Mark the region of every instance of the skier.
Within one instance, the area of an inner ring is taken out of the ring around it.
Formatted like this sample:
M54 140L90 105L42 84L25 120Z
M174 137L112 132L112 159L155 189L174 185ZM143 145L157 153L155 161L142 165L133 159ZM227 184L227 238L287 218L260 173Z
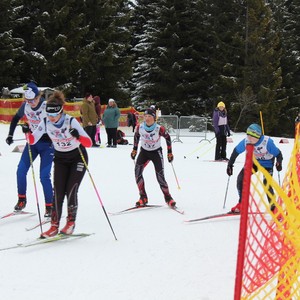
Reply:
M276 157L276 168L278 172L282 170L282 163L283 157L281 152L275 145L273 140L268 136L263 135L260 125L256 124L251 124L247 129L246 133L247 137L240 142L234 149L229 160L227 168L227 173L230 177L233 173L233 169L234 163L239 154L243 153L246 149L246 144L250 143L254 145L254 155L260 165L264 168L269 172L272 177L273 173L273 169L275 157ZM239 197L239 202L234 207L230 208L233 213L239 213L241 210L241 202L243 182L244 172L244 167L240 172L237 178L237 186ZM271 186L270 185L269 190L270 194L275 194ZM257 173L257 167L253 164L253 168ZM274 210L275 204L271 205L271 210ZM263 182L266 186L266 180L264 177ZM268 198L269 202L270 202L269 196Z
M10 146L13 142L13 135L18 122L25 115L29 124L23 125L29 127L31 131L35 130L40 122L46 115L45 109L46 105L45 99L41 97L39 90L34 82L30 82L24 86L24 101L12 120L10 125L8 137L6 139L6 143ZM52 143L48 136L45 133L35 145L29 146L32 154L32 162L36 159L39 154L40 158L40 180L43 187L45 202L45 217L50 217L52 208L53 196L53 191L50 177L54 151ZM26 144L17 168L17 179L18 201L14 208L16 212L23 210L26 206L27 200L26 196L27 188L27 182L26 177L31 164L29 155L28 144Z
M166 139L168 155L168 161L171 163L173 159L171 140L169 135L163 126L159 125L155 122L156 115L155 111L149 108L145 111L144 116L145 120L142 124L138 124L135 131L133 149L131 153L131 158L134 160L137 154L137 150L140 138L141 140L141 145L140 152L137 158L135 166L135 176L137 185L139 190L140 198L136 203L136 206L145 206L148 202L147 193L146 195L143 173L144 169L149 162L152 161L154 165L156 173L156 177L164 196L166 202L170 207L174 207L176 204L169 192L169 188L164 175L164 165L161 144L161 136Z
M58 233L60 220L62 213L62 208L65 195L67 196L68 213L66 225L61 229L60 233L65 234L72 234L74 230L77 212L78 202L77 196L79 187L86 171L86 168L81 155L83 155L85 161L88 162L88 156L85 147L92 147L92 141L89 136L80 125L76 119L67 114L63 113L63 107L65 100L63 93L57 91L48 99L46 109L47 117L42 120L35 131L31 134L28 130L30 144L36 144L46 132L51 139L55 148L54 159L54 190L55 194L54 201L54 205L51 217L51 226L49 230L42 233L41 237L45 238L54 236Z
M227 136L229 137L230 135L230 129L228 125L227 114L227 110L226 110L224 102L219 102L214 110L213 115L213 124L215 132L216 138L215 159L216 160L229 160L226 156Z

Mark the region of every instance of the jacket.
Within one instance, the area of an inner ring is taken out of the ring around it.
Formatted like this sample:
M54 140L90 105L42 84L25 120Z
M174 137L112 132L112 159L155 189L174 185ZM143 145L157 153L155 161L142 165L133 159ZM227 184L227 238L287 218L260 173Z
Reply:
M115 107L107 106L103 114L103 121L106 129L107 128L118 128L119 124L120 112L118 107Z
M92 123L92 126L96 125L98 121L98 117L95 108L94 101L89 101L85 98L84 97L83 103L81 107L82 119L83 127L91 126L87 124L90 122Z

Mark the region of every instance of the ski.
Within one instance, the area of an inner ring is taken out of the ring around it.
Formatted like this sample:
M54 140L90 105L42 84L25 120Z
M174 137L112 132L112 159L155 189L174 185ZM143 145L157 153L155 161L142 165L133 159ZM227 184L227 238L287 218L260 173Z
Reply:
M136 206L125 209L118 212L110 213L110 215L117 215L133 211L142 210L153 208L162 207L162 205L154 205L146 204L148 205L140 206Z
M53 237L47 238L39 238L33 241L27 243L23 243L8 247L2 248L0 248L0 251L8 250L12 249L21 248L25 248L40 245L46 244L63 240L70 239L77 239L85 237L87 237L94 234L95 233L76 233L78 234L67 235L63 234L59 234Z
M175 211L180 214L184 214L184 211L178 208L177 206L173 207L168 206L169 208Z
M36 214L32 212L20 211L14 211L1 217L0 219L8 218L8 217L20 215L30 215L32 216Z
M226 217L236 216L240 216L240 213L236 213L229 211L229 212L217 214L204 217L195 219L187 220L183 221L186 223L198 222L201 221L214 219ZM251 212L253 213L249 213L249 215L257 215L264 214L264 212Z
M41 223L41 224L39 223L31 227L27 228L26 229L25 227L26 231L30 231L35 229L39 227L40 225L44 225L51 222L51 218L49 217L50 218L45 218Z

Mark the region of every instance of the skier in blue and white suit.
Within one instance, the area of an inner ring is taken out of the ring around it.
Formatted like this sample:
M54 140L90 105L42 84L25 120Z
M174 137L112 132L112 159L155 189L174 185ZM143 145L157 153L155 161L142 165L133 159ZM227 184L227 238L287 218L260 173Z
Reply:
M282 163L283 157L281 151L277 148L272 139L268 136L262 135L262 131L261 127L257 124L252 124L246 129L247 137L240 142L234 149L229 160L227 168L227 173L230 177L233 173L233 169L234 163L239 154L243 153L246 149L246 145L250 143L254 145L254 155L260 165L264 168L269 172L272 177L273 173L273 170L275 158L276 156L276 167L277 171L282 171ZM240 212L241 208L241 202L242 192L244 173L244 167L240 172L237 178L237 188L239 196L239 203L230 210L236 213ZM272 194L275 194L271 186L268 191ZM257 172L257 167L253 164L253 169ZM266 180L264 177L263 183L266 185ZM271 210L276 207L272 204ZM268 196L269 203L270 200Z
M42 119L46 117L46 103L45 99L41 97L39 90L34 82L30 82L24 87L24 101L12 120L10 125L9 132L6 142L10 146L13 142L13 137L15 129L20 119L24 116L27 118L28 124L24 124L32 131L36 129ZM50 217L52 209L53 197L53 193L51 179L51 171L53 159L54 149L51 141L47 134L44 134L37 144L30 146L33 162L40 155L40 180L43 187L46 208L45 209L45 217ZM27 201L26 197L27 187L27 183L26 176L30 167L30 160L28 148L28 144L25 145L17 170L17 178L18 202L14 208L16 211L20 211L25 208Z

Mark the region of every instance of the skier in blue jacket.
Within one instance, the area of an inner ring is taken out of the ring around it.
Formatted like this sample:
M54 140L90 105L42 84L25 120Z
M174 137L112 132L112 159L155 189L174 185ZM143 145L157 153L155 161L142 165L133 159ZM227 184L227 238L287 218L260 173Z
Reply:
M246 129L247 137L240 142L234 149L229 160L227 168L227 173L230 177L233 173L233 169L234 163L239 154L243 153L246 149L246 145L250 143L254 145L254 155L260 165L264 168L269 172L272 177L273 173L273 169L275 157L276 157L276 168L278 172L282 170L282 163L283 157L281 151L277 148L272 139L268 136L262 135L262 131L261 127L257 124L252 124ZM237 178L237 188L239 196L239 201L236 206L235 206L230 210L235 213L239 213L241 209L241 202L242 192L244 173L244 167L240 172ZM270 185L269 190L270 194L275 194L271 186ZM257 172L257 167L253 164L253 169ZM271 211L276 207L271 204ZM263 182L266 186L266 180L264 177ZM269 202L270 202L269 196L268 198Z
M22 117L26 116L28 124L22 126L28 127L31 131L35 130L42 119L46 117L46 103L45 99L41 97L39 90L34 82L29 82L24 88L24 101L14 117L13 118L10 125L8 137L6 139L6 143L10 146L13 142L13 137L15 129L19 121ZM35 145L31 145L30 148L33 162L39 154L40 158L40 180L42 184L45 200L45 217L50 217L51 215L53 199L53 192L51 180L51 170L53 159L54 150L51 139L45 134ZM30 159L29 155L28 144L25 145L17 170L17 179L18 201L14 208L16 211L20 211L25 208L27 201L26 195L27 189L27 182L26 178L30 165Z

